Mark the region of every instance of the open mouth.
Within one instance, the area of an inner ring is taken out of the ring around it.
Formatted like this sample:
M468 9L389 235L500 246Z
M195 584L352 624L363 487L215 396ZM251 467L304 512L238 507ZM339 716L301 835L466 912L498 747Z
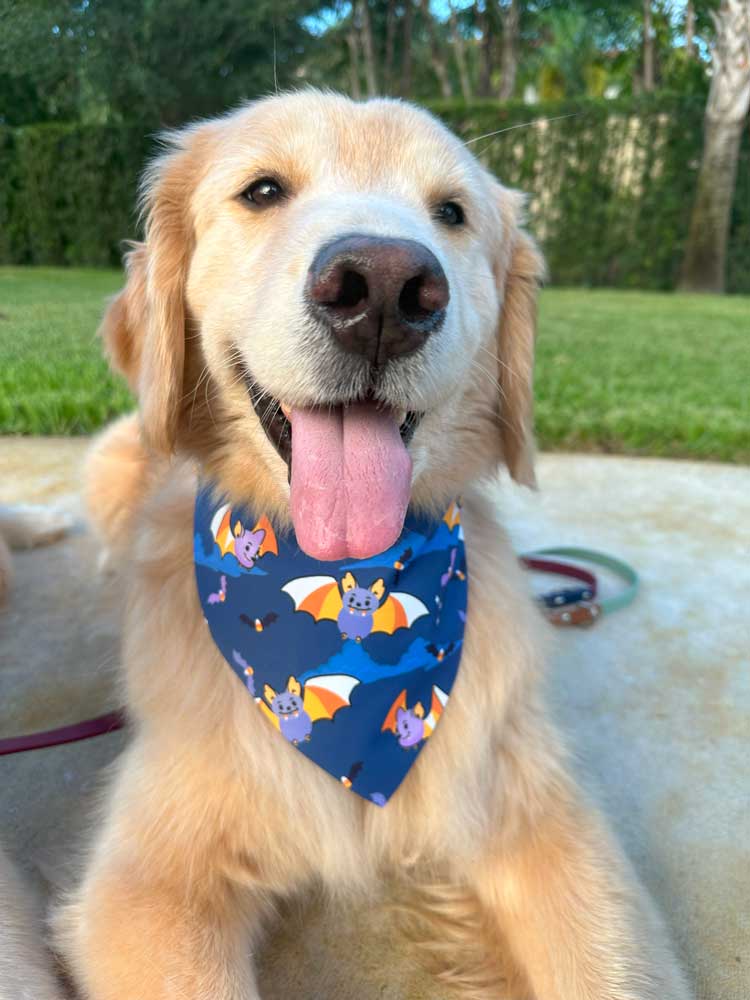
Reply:
M407 447L423 415L414 411L400 412L370 397L354 399L344 405L284 408L282 401L270 397L254 380L249 372L243 372L246 389L265 434L289 467L290 511L298 544L309 555L324 562L348 558L365 559L383 552L395 544L401 534L411 494L412 462Z
M288 476L291 481L292 449L292 424L285 415L281 402L272 397L260 387L245 368L243 374L244 383L255 412L268 439L288 467ZM419 411L407 411L403 420L399 426L399 434L404 445L408 447L423 416ZM361 400L352 400L352 403L365 402L374 402L368 398Z

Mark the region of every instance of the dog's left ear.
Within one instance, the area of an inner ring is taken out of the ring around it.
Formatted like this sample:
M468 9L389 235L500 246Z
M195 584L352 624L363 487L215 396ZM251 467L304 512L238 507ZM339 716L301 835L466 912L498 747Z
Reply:
M502 306L498 337L501 440L503 457L512 477L518 482L535 488L533 414L533 375L538 289L546 274L543 257L532 239L518 225L516 219L521 207L520 197L506 191L501 211L504 216L504 235L505 251L498 265L497 282L502 294Z

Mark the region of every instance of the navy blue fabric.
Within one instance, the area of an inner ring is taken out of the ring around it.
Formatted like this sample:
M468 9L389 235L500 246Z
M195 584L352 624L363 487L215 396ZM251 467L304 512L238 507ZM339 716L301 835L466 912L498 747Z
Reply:
M467 574L459 505L455 502L440 521L408 513L401 537L391 549L369 560L322 562L309 557L299 549L293 533L277 534L268 520L219 502L208 485L196 496L194 541L196 582L205 617L216 645L265 716L258 724L273 725L304 754L356 793L382 807L394 793L439 722L460 664L467 604ZM317 618L321 611L336 617Z

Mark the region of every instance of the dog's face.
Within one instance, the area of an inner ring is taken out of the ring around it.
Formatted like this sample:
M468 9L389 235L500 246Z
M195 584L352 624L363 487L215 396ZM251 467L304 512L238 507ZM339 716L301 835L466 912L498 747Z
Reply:
M358 104L341 97L308 92L271 98L173 136L172 149L149 168L145 184L147 240L130 254L128 287L111 308L104 327L115 362L137 386L146 438L158 449L179 447L195 454L233 498L279 514L290 511L301 547L320 558L366 557L387 548L398 537L408 502L438 507L503 456L517 479L531 478L530 400L535 288L541 261L518 227L519 196L500 187L456 138L420 109L385 99Z

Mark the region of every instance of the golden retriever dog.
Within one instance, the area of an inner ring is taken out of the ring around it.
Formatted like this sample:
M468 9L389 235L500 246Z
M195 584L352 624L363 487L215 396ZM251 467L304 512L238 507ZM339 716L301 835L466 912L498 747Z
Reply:
M431 933L431 950L447 971L487 998L504 996L493 972L503 960L520 995L546 1000L685 1000L689 995L661 921L603 822L574 786L560 740L544 712L537 689L545 655L545 624L529 597L513 552L481 484L504 463L518 482L533 483L532 382L535 300L543 260L521 227L522 197L499 184L452 134L423 110L393 100L354 101L311 91L263 99L225 116L172 133L144 180L145 239L127 256L128 284L106 313L103 332L114 364L138 391L142 446L128 438L133 424L119 424L113 455L129 456L127 514L118 529L117 563L128 576L123 649L126 698L135 736L120 760L81 883L53 914L56 945L84 997L99 1000L249 1000L261 996L252 961L261 925L273 902L316 884L338 897L375 899L384 878L402 879ZM198 475L231 499L294 529L301 548L319 558L378 553L397 538L406 508L442 512L460 494L470 577L470 603L460 670L441 724L384 809L362 800L304 757L263 719L209 636L195 588L192 521ZM349 468L337 452L328 462L305 453L315 418L345 434L353 413L370 431L376 469L357 469L383 515L368 524L347 504ZM373 477L393 459L395 471L387 490ZM103 444L94 467L101 474L109 460Z

